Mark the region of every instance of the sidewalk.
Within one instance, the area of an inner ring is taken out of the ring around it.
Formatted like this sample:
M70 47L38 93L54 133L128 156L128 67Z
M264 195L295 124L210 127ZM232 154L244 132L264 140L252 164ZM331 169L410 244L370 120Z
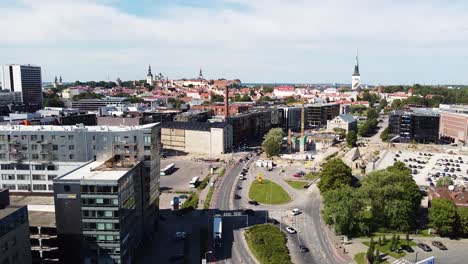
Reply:
M212 185L215 181L218 182L219 180L219 175L222 170L228 166L219 166L221 167L217 168L215 172L210 176L210 180L207 185L199 194L198 210L199 209L203 209L205 200L206 200L207 196L208 193Z

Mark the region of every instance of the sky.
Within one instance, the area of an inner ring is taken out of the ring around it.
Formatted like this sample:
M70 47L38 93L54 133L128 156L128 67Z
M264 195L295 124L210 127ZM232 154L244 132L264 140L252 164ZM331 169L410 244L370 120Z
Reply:
M171 79L197 77L200 67L207 79L238 78L245 82L350 83L358 50L362 83L371 84L468 84L468 1L456 0L201 0L0 0L0 13L2 25L0 41L0 64L34 64L42 67L43 81L52 81L55 75L61 75L65 82L95 80L114 80L118 77L124 80L144 79L150 63L154 73L160 72Z

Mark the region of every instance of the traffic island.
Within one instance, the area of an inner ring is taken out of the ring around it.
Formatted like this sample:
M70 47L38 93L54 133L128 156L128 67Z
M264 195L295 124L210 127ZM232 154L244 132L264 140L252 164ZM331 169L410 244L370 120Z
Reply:
M253 226L246 230L244 234L246 240L249 248L255 256L260 264L275 264L279 263L284 264L292 264L287 246L286 247L287 240L285 234L276 226L268 224L262 224Z
M269 180L262 180L261 183L257 181L252 182L249 191L249 198L263 204L282 204L287 203L292 200L288 193L279 185Z

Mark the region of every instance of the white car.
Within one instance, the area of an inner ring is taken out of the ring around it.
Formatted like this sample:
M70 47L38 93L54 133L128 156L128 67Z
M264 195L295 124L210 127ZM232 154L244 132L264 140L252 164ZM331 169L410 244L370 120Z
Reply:
M239 178L240 180L244 180L244 176L241 174L240 173Z
M178 239L185 239L187 237L187 233L185 232L176 232L175 238L176 237Z
M294 228L290 227L286 227L286 229L288 233L293 234L297 233L297 232Z
M299 209L298 208L294 208L291 212L293 216L297 215L301 213Z

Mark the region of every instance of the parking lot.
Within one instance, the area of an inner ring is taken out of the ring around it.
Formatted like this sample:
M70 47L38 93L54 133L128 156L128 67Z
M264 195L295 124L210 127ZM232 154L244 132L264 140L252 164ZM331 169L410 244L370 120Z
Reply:
M199 175L201 182L209 172L210 163L204 162L198 162L189 160L185 160L179 159L173 157L162 160L160 167L163 168L174 162L176 170L169 175L160 177L161 189L163 191L184 191L182 192L190 191L189 183L192 178ZM213 163L212 166L220 166L216 163Z
M467 243L466 239L459 240L455 240L435 238L416 238L413 242L419 243L423 243L429 246L432 251L426 252L417 246L412 247L415 252L409 253L404 257L406 260L413 261L416 259L416 253L417 255L417 259L422 260L434 256L437 263L466 263L466 247ZM441 250L436 247L432 245L432 241L440 241L446 246L447 250Z
M377 170L384 169L392 164L396 161L404 162L407 167L411 169L413 177L416 182L419 186L434 186L438 178L446 176L452 178L456 183L468 185L467 177L468 173L468 156L464 155L454 155L443 153L436 153L417 151L396 151L390 150L392 151L387 151L381 161L379 161L376 167Z

